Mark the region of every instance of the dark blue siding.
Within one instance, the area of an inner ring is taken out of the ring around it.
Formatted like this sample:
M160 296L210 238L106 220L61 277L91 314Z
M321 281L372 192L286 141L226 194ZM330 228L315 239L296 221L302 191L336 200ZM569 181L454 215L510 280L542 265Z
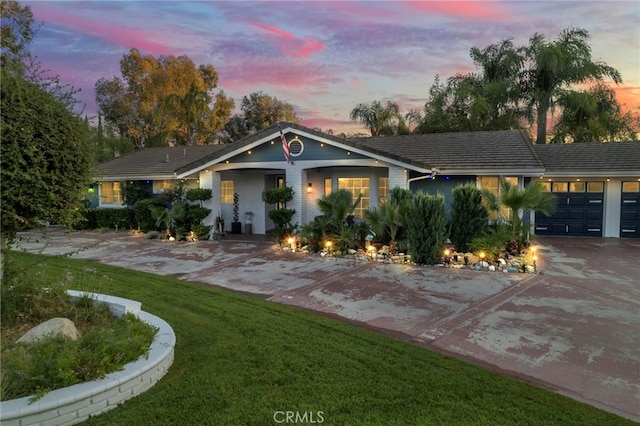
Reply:
M470 182L475 184L476 180L476 176L454 176L436 175L434 179L428 179L418 180L410 183L410 188L414 193L421 190L429 194L434 195L441 193L444 197L448 216L451 217L452 190L457 186ZM416 177L419 175L413 176L413 175L409 177Z

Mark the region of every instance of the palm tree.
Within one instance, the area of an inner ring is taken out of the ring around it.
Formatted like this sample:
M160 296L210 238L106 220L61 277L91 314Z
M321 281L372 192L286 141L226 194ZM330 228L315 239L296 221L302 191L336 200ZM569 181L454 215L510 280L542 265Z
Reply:
M352 193L344 189L340 189L318 200L317 203L320 210L324 215L329 227L329 231L337 231L342 225L351 223L352 215L361 200L361 196L360 194L354 203Z
M522 220L525 212L530 211L539 212L546 215L550 215L555 209L557 200L554 194L545 191L543 186L536 182L529 184L523 190L501 177L499 181L499 192L496 194L486 189L482 189L482 194L489 210L496 213L497 220L495 226L499 226L506 220L510 233L510 239L507 243L507 249L513 254L518 253L522 248L525 241L523 234L528 225L524 224ZM502 218L501 213L502 207L510 209L510 213L509 218Z
M375 101L370 104L361 103L355 106L350 114L350 120L363 123L370 131L372 136L379 136L383 134L394 134L395 130L402 121L399 111L399 107L397 103L389 101L383 106L380 101Z
M530 114L530 121L533 121L533 113L534 109L537 126L537 134L536 143L541 144L546 143L547 121L547 114L554 105L560 90L564 87L592 80L602 81L605 77L609 77L617 84L622 83L620 72L601 61L591 59L591 49L588 43L590 36L587 30L576 28L570 28L563 31L555 41L547 42L542 34L535 34L530 40L529 46L524 49L527 66L523 76Z
M576 91L572 90L562 91L556 102L562 107L562 114L552 131L551 143L584 142L596 142L630 140L637 140L638 137L634 128L634 120L630 112L623 114L614 91L602 81L586 91Z

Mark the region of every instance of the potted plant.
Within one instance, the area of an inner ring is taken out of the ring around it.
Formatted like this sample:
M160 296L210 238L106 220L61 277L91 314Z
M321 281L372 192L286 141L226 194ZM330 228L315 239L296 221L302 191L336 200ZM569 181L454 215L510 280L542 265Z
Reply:
M220 234L224 233L224 228L225 222L220 212L219 212L216 218L215 224L215 228L216 232Z
M233 198L233 221L231 225L231 233L234 234L240 234L241 232L241 224L239 221L239 197L238 193L234 193Z

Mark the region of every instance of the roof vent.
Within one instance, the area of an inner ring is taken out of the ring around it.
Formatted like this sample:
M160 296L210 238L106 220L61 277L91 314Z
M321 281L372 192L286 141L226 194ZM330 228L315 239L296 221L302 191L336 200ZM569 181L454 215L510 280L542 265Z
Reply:
M183 156L186 157L187 155L187 151L186 146L183 150Z
M169 153L168 155L167 153L166 158L164 161L165 163L169 163Z

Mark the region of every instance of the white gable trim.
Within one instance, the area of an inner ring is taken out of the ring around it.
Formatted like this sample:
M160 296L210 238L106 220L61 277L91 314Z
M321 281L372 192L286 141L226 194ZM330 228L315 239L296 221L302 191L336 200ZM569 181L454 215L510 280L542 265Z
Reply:
M376 154L328 139L290 127L284 127L283 134L292 133L341 149L365 156L378 161L422 173L431 173L431 169L427 169L389 158L385 156ZM280 140L280 135L278 131L271 134L216 158L204 164L177 175L174 177L180 179L202 171L224 162L232 158L249 150L270 142L275 139ZM283 162L267 162L245 163L233 163L229 164L229 169L246 168L265 168L269 169L278 168L284 169L288 166L283 157ZM336 161L327 161L325 166L340 165L342 161L338 160ZM315 167L310 164L321 163L313 160L294 160L294 162L303 161L310 163L309 167ZM353 160L349 164L355 164Z

